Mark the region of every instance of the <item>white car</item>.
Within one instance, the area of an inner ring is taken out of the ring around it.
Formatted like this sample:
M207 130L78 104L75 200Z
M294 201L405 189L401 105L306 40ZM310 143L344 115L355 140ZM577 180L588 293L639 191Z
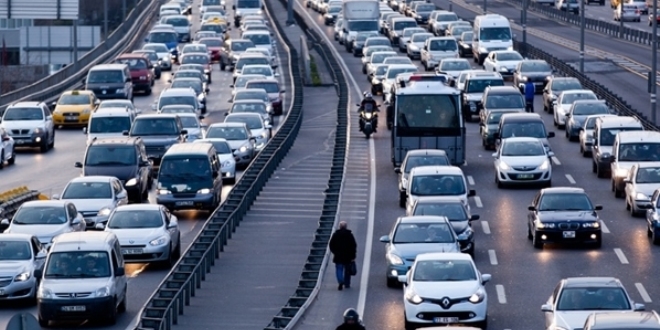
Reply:
M254 113L237 113L233 114L230 114L225 117L225 123L233 123L231 122L245 123L250 131L252 136L256 138L256 143L255 150L259 151L264 148L271 138L271 134L272 126L265 123L261 115Z
M415 329L419 326L426 325L474 324L483 329L487 329L488 313L488 298L484 285L491 280L491 274L481 274L475 265L470 255L462 253L426 253L417 256L413 265L406 275L402 275L397 278L405 285L403 297L405 329ZM457 315L466 314L462 318Z
M365 73L369 76L373 75L374 70L375 72L376 65L380 64L384 64L383 62L389 57L393 57L398 56L398 53L397 53L393 51L385 51L381 52L375 52L371 54L371 57L368 62L366 66L366 71Z
M487 71L481 70L465 70L460 73L457 79L452 82L454 83L452 83L455 88L459 90L463 90L464 89L464 85L467 78L469 76L474 73L483 73Z
M199 119L204 118L196 114L184 113L179 113L178 115L181 120L184 129L187 130L187 137L186 139L189 143L198 139L204 139L205 137L206 125L202 124Z
M30 303L35 300L38 286L38 281L34 275L34 271L43 269L47 253L46 249L40 244L36 236L27 234L2 234L0 237L0 246L2 249L0 256L0 279L2 279L3 285L1 290L3 296L0 300L25 300Z
M86 225L83 217L72 202L68 201L50 200L42 200L38 201L29 201L22 204L13 216L11 222L7 219L0 220L0 228L6 228L5 233L15 233L30 234L36 236L42 245L49 247L55 237L63 233L82 231L86 231Z
M137 116L137 115L142 113L142 110L136 108L131 100L123 99L109 99L107 100L102 100L98 106L97 109L108 108L127 108Z
M471 68L469 61L467 59L457 58L442 59L436 68L437 73L444 74L450 76L454 80L456 80L460 74L462 72L466 70L470 70Z
M52 115L47 105L42 102L18 102L9 106L4 112L0 123L0 127L4 128L17 147L39 147L41 152L46 152L55 145L55 130ZM4 159L0 159L2 161L11 159L13 162L13 148L7 151Z
M593 135L594 130L596 121L599 118L610 116L617 116L612 114L606 115L592 115L587 117L584 122L579 134L579 138L580 150L581 154L585 157L591 157L593 142L594 142Z
M557 99L557 102L554 106L554 114L553 112L554 120L554 125L559 128L564 128L566 124L566 115L569 111L574 101L581 100L596 100L599 98L590 90L583 89L585 90L567 90L560 93Z
M436 67L442 59L449 58L459 58L459 50L455 37L434 37L426 40L425 44L421 52L421 56L420 60L426 71L430 71Z
M498 72L504 77L513 77L513 73L520 62L525 59L516 51L502 50L500 51L494 51L490 52L483 62L483 66L485 71L492 72Z
M426 41L428 39L435 36L429 32L422 32L420 33L416 33L412 35L406 45L406 53L409 58L414 59L419 59L421 56L421 49Z
M497 186L501 189L504 185L521 184L541 184L547 187L551 186L552 174L552 167L550 159L552 152L546 152L542 142L538 138L522 137L510 137L502 140L499 148L497 152L493 154Z
M397 76L401 74L410 73L414 73L418 71L416 66L413 64L390 64L381 82L382 86L383 96L383 100L387 99L386 98L386 94L389 94L393 89L392 87L395 82Z
M642 215L648 209L652 207L651 198L654 192L660 188L660 162L641 162L632 166L629 172L629 176L624 181L626 185L624 189L625 193L626 207L630 212L632 216Z
M161 66L162 70L172 70L172 57L171 53L166 44L160 43L148 43L141 48L144 50L152 50L156 52L158 56L161 61Z
M108 217L113 210L119 206L128 204L128 194L121 183L117 178L108 176L84 176L72 179L65 187L60 195L56 194L52 196L53 201L59 199L73 203L86 222L86 227L93 228L97 224L107 222Z
M268 48L261 48L253 47L245 50L244 54L249 54L254 53L261 54L265 56L271 60L271 66L274 70L278 67L277 58Z
M4 128L0 127L0 169L4 168L4 162L6 161L8 165L13 165L15 162L14 143L15 143L13 139L7 132Z
M469 211L470 209L468 198L476 195L475 190L468 189L467 181L463 172L459 167L451 166L419 166L413 168L410 172L408 182L406 189L406 214L411 214L415 201L421 197L444 197L453 199L459 198Z
M414 34L420 33L424 33L427 31L426 30L420 27L411 27L409 28L404 28L399 38L398 43L398 47L401 52L406 51L407 46L408 42Z
M266 79L270 79L275 80L279 77L279 73L273 71L272 67L269 65L245 65L242 70L242 74L249 75L261 75L266 77Z
M231 184L235 183L236 179L236 163L235 156L232 150L231 146L226 139L220 138L210 138L208 139L200 139L193 142L194 143L209 143L213 145L216 151L216 154L221 164L221 170L223 178L223 183L227 182L227 183Z
M246 86L248 81L253 80L257 80L266 79L266 76L258 74L242 74L237 77L237 78L233 85L230 85L230 88L232 88L231 93L232 97L239 91L245 89L245 85Z

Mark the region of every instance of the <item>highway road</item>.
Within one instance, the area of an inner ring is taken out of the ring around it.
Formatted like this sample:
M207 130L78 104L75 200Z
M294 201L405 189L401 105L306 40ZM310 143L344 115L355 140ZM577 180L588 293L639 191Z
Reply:
M86 138L81 129L57 129L55 148L44 155L34 150L22 150L17 152L16 165L5 167L0 173L2 180L0 184L0 192L24 185L34 190L38 190L47 195L59 194L69 180L80 175L80 170L74 167L74 162L83 160L86 144ZM131 264L126 267L129 278L129 287L127 313L120 314L114 329L125 329L137 315L144 304L169 270L155 268L147 264ZM209 85L210 91L207 97L208 111L204 122L208 124L224 121L224 114L230 107L231 71L221 72L217 64L213 69L212 84ZM209 214L205 212L189 211L177 212L184 250L189 245L200 231ZM144 113L153 113L151 106L157 99L159 94L170 85L168 81L174 72L164 71L160 79L156 81L152 94L147 96L136 93L134 101L136 108L142 109ZM11 302L0 303L0 329L4 329L11 316L18 312L28 312L36 315L36 307L19 305ZM199 29L199 8L200 0L194 0L193 12L189 19L193 22L192 31ZM290 90L290 81L287 70L286 75L278 68L279 79L285 90ZM61 328L68 329L82 325L87 329L92 329L97 326L75 323L63 323ZM279 43L277 49L280 61L286 61L288 57ZM284 109L288 109L291 99L291 95L285 94ZM232 38L239 38L239 30L233 27L230 33ZM275 118L274 128L276 131L284 117ZM226 186L223 190L223 198L231 191L232 186ZM155 203L155 195L152 190L149 200ZM232 1L227 1L227 8L231 8ZM238 172L238 178L243 174Z
M469 123L467 129L467 164L463 169L472 188L477 190L477 196L471 199L472 210L482 218L474 223L476 234L476 263L481 272L493 274L493 280L486 285L489 298L489 313L490 329L526 330L544 328L544 319L540 308L560 279L572 276L612 276L620 278L636 302L645 303L648 309L658 309L655 301L660 293L655 277L660 269L653 256L659 253L658 247L652 246L646 236L644 219L629 216L622 200L614 198L609 179L598 179L590 170L590 159L581 157L577 143L567 141L563 132L553 128L551 115L542 113L547 129L557 132L557 137L549 140L556 155L553 159L553 186L582 187L587 191L594 203L604 205L604 210L600 214L604 223L603 247L599 249L565 246L546 246L543 251L535 250L526 237L527 206L539 189L529 188L500 190L495 186L492 152L483 150L479 139L477 123ZM309 315L317 315L317 319L306 318L297 329L318 329L321 324L326 328L338 324L343 307L356 306L362 311L366 327L373 329L403 329L402 289L387 289L385 282L385 249L378 237L387 234L397 217L404 214L404 210L398 207L397 180L390 161L390 147L389 134L382 120L380 130L373 138L374 150L372 167L376 172L376 180L372 187L369 198L375 197L377 208L363 219L369 229L356 231L358 243L365 255L357 261L367 263L361 270L361 281L351 293L339 294L321 293L320 301L316 305L335 305L337 310L315 311L313 306ZM357 92L370 89L365 77L359 73L359 59L347 54L332 38L332 28L323 26L319 15L307 9L310 16L335 46L347 70L353 97L357 97ZM540 95L534 103L538 112L542 107ZM631 92L623 90L615 91L632 98ZM323 290L336 290L333 285L324 285ZM323 299L334 299L335 303L329 304ZM464 11L458 10L459 15L466 19ZM335 280L330 277L325 280L331 284Z

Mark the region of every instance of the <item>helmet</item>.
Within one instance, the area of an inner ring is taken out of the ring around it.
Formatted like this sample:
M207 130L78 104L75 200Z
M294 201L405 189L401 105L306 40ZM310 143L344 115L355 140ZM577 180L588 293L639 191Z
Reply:
M354 323L358 323L359 321L359 315L357 311L356 310L352 308L348 308L344 313L343 315L344 319L344 322L347 323L351 321Z
M370 101L373 100L373 97L371 93L369 93L365 92L364 95L364 100Z

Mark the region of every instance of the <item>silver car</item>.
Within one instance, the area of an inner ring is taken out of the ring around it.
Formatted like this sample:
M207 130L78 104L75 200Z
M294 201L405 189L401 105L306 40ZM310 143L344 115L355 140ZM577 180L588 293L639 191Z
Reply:
M255 74L255 75L239 75L233 85L228 86L233 89L231 91L232 99L236 93L241 90L245 89L247 87L245 87L248 81L253 80L259 80L266 79L266 76L262 75Z
M246 167L252 160L256 154L255 148L256 138L252 136L251 132L245 123L232 122L234 123L217 123L213 124L208 128L206 136L207 139L223 138L228 142L234 154L236 162L238 166Z
M387 269L386 273L387 283L388 287L394 287L398 285L398 276L406 274L414 262L417 255L425 253L442 252L460 252L460 246L456 235L449 221L446 217L438 216L416 216L412 217L401 217L397 219L390 234L381 237L380 241L386 244L386 255Z
M190 105L178 104L180 105L169 105L162 107L159 111L158 109L158 114L180 114L184 113L197 114L197 113L194 107Z
M591 157L592 153L592 148L594 140L593 135L594 130L596 121L599 118L610 116L617 116L610 113L610 115L596 115L588 116L584 121L579 133L579 138L580 150L581 154L585 157Z
M432 166L436 165L441 166L451 166L447 155L444 150L436 149L418 149L408 151L402 163L400 168L395 168L395 172L398 174L399 200L400 207L405 207L406 203L406 188L408 185L408 177L410 172L414 167L423 166Z
M5 300L20 300L25 299L31 302L35 300L38 286L38 281L34 275L34 271L43 268L47 254L46 250L40 243L36 236L25 234L5 234L0 235L0 301Z
M625 191L626 207L630 212L634 216L645 214L647 210L653 207L651 198L656 190L660 188L660 162L642 162L633 165L629 172L629 176L624 181L626 185L624 189Z
M259 151L262 150L269 141L271 137L272 125L265 123L260 114L250 113L237 113L233 114L226 115L225 122L228 123L237 122L241 123L245 123L248 128L251 132L251 135L256 138L256 143L255 150Z
M230 109L226 114L241 113L256 113L261 115L264 121L268 124L272 124L272 111L270 108L270 104L265 102L261 100L240 100L233 103Z
M236 179L236 160L231 147L226 139L220 138L213 138L209 139L202 139L194 141L193 143L209 143L213 145L216 151L216 154L221 164L221 170L223 178L223 183L227 183L231 184L235 183Z
M122 254L126 263L160 262L170 267L177 262L181 254L181 243L177 217L170 213L164 206L156 204L135 204L118 207L111 215L106 226L98 224L96 228L114 233L119 240Z
M181 113L178 114L184 129L187 130L187 137L186 139L189 143L198 139L205 139L205 132L207 125L200 122L200 119L205 118L196 114Z

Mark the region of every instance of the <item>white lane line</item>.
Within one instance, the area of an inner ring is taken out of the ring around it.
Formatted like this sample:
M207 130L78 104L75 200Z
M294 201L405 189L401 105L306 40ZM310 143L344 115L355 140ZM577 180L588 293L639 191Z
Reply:
M622 250L619 248L614 248L614 251L617 256L622 264L629 264L629 262Z
M489 225L488 221L481 221L483 232L486 234L491 234L490 226Z
M497 297L500 304L506 304L507 302L504 286L497 284L496 287Z
M554 157L551 157L553 163L558 166L562 164L561 163L557 157L553 156Z
M650 296L642 284L643 283L635 283L635 286L639 292L640 295L642 299L645 303L651 303L652 301L651 297Z
M576 184L576 182L574 178L569 174L565 174L566 177L568 181L572 184Z
M475 204L478 208L483 208L483 205L480 197L478 196L474 196L474 200Z
M601 220L601 231L604 233L609 234L610 232L609 228L606 226L605 222Z
M470 186L471 184L472 186L475 185L475 182L472 176L467 176L467 180Z
M489 257L491 265L498 265L498 262L495 250L489 249L491 250L488 250Z

